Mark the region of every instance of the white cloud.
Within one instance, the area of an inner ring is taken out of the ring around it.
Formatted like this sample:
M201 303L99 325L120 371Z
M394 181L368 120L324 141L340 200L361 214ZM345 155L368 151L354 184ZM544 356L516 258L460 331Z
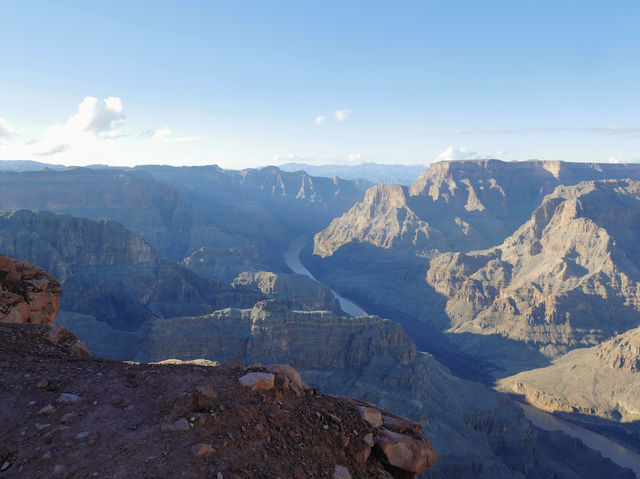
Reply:
M16 133L1 117L0 120L0 144L7 143L10 138L16 134Z
M501 155L490 155L484 154L469 150L463 147L461 148L450 146L442 152L437 156L435 161L453 161L457 160L478 159L491 159Z
M323 115L318 115L320 116L316 116L314 120L315 125L320 126L324 124L326 122L327 118L327 117Z
M170 128L165 125L164 127L157 129L151 129L143 131L140 135L140 138L146 138L160 141L170 143L179 143L193 141L198 140L202 137L198 136L178 137L172 137L170 136L172 133Z
M345 122L348 117L352 113L352 109L339 109L335 111L334 116L335 120L339 122Z
M45 154L61 145L67 145L69 150L80 145L86 146L99 140L120 138L125 135L120 128L124 120L124 114L121 99L117 97L109 97L101 101L95 97L85 97L79 105L76 114L72 116L63 124L53 125L46 130L44 137L39 143L41 148L35 154Z

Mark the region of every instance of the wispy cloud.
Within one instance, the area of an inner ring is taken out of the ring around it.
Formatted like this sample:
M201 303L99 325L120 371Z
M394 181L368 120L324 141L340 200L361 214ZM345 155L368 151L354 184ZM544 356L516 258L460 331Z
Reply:
M327 117L323 115L319 115L315 117L314 122L316 126L320 126L327 122Z
M351 109L339 109L335 111L334 116L335 120L339 122L345 122L350 115L351 115L352 111Z
M68 150L70 145L66 144L61 144L49 150L41 152L36 154L38 156L51 156L57 154L62 153Z
M502 135L544 133L552 134L559 133L571 133L601 135L611 135L640 136L640 127L620 127L615 126L611 127L557 127L537 128L515 129L489 129L467 130L456 130L450 131L429 133L428 136L455 136L478 135Z

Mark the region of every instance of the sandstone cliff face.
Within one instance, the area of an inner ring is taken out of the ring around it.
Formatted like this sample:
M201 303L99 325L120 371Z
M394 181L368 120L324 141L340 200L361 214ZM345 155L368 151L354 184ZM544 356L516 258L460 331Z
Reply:
M112 221L95 222L90 220L45 212L17 211L0 213L0 251L15 257L35 262L58 276L67 292L62 300L62 309L91 315L117 329L135 330L145 322L158 317L182 314L201 314L230 305L251 305L263 297L260 292L236 289L205 279L167 260L159 259L154 249L138 236Z
M447 253L433 259L426 276L427 282L448 299L446 311L451 321L450 331L456 333L493 334L535 345L542 354L553 357L575 347L594 345L620 331L628 330L640 323L640 251L634 238L640 224L640 182L628 180L609 180L597 182L589 182L570 187L560 187L545 199L529 220L500 246L485 251L466 253Z
M48 324L53 322L60 309L60 302L59 297L62 293L58 281L43 270L30 263L19 261L15 262L12 258L0 254L0 323L29 323Z
M617 165L532 161L507 163L499 160L469 160L433 163L408 189L397 186L376 186L368 190L364 200L342 216L333 220L329 227L315 236L314 253L323 257L329 256L346 244L353 242L368 243L380 248L391 248L403 254L432 256L443 251L465 251L488 247L500 242L526 220L544 197L560 185L573 185L583 181L616 178L640 178L640 167L636 165Z
M554 361L550 366L525 372L500 380L497 387L503 391L523 395L528 402L541 409L552 412L566 412L589 416L596 416L623 423L632 423L640 420L640 344L640 328L635 328L591 348L578 349L567 354ZM629 424L630 429L635 429L635 436L640 438L640 429L637 425Z

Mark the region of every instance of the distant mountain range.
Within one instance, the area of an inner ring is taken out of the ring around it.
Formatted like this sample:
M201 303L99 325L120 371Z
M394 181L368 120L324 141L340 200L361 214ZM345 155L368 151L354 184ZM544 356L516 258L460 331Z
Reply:
M279 166L280 169L291 172L302 170L313 176L323 176L330 177L337 176L343 179L352 180L365 180L371 183L369 186L376 184L394 184L409 185L414 182L427 167L426 165L379 164L375 163L365 163L354 165L312 165L300 163L288 163Z

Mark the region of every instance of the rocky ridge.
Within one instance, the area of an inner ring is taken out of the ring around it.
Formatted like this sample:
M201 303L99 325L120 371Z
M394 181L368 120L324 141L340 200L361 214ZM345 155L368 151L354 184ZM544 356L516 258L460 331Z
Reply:
M389 248L401 255L432 256L444 251L464 251L489 247L500 242L522 224L528 218L544 197L560 185L573 185L583 181L619 178L640 178L640 167L636 165L593 164L539 161L507 162L496 160L469 160L433 163L409 188L392 185L371 187L363 200L342 216L333 220L329 227L315 236L314 253L323 257L331 255L348 243L368 243L380 248Z
M556 357L576 347L592 346L620 332L640 325L640 253L634 233L640 223L640 182L628 180L604 180L557 188L553 194L547 196L528 221L499 246L483 251L464 253L447 253L432 259L426 278L435 291L447 298L446 312L451 321L449 331L457 334L498 335L536 348L543 356ZM480 357L486 349L476 337L464 346ZM513 357L507 357L505 362L513 362ZM491 350L491 356L496 357L496 350Z

